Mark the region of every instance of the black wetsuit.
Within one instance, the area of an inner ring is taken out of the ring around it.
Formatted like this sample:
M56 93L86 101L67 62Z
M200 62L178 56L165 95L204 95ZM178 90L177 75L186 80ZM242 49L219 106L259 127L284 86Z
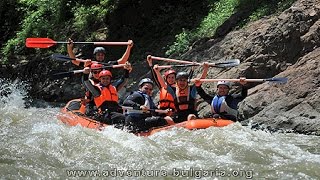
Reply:
M167 124L167 123L163 117L159 116L159 114L154 112L148 113L144 113L140 112L142 113L130 113L126 114L126 118L125 123L129 131L134 132L144 131L148 130L152 127L163 126ZM139 109L141 105L145 105L146 98L149 101L150 109L157 109L151 97L139 91L135 91L124 100L123 105L123 106L127 106L132 107L135 109Z

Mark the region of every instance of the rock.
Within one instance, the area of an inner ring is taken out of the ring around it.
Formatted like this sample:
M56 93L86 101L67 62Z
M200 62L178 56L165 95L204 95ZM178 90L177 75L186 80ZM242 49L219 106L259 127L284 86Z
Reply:
M284 85L277 85L271 86L265 83L250 89L249 95L240 105L239 110L241 119L248 119L255 123L262 124L274 129L279 129L292 131L301 133L314 134L320 135L320 66L319 62L320 56L320 48L318 48L301 58L297 63L278 75L282 77L288 77L289 79L288 83ZM259 111L257 109L259 105Z
M263 83L259 85L250 83L249 95L244 101L239 104L240 120L250 122L256 127L267 129L273 131L294 132L320 135L320 67L319 63L320 59L320 51L319 44L320 30L319 26L320 16L320 2L315 0L299 0L290 8L279 15L268 17L252 23L240 30L231 32L219 41L209 40L202 46L198 45L186 54L184 56L189 59L209 59L240 58L241 62L240 66L226 70L210 69L208 78L237 78L244 75L248 78L258 78L285 77L289 78L288 84L283 85ZM204 116L208 113L209 105L201 105L200 116ZM212 91L215 87L212 83L209 87L205 87L206 92ZM209 45L210 49L201 49Z

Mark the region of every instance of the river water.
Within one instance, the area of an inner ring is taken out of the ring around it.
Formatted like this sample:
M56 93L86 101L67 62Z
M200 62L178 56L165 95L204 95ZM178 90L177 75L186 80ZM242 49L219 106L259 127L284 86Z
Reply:
M26 90L19 82L8 83L1 80L0 94L2 94L0 101L0 179L127 179L184 179L188 177L192 179L274 179L320 179L320 140L318 136L273 133L257 130L253 130L249 127L244 127L237 123L223 128L209 128L204 130L190 131L183 129L176 129L160 132L148 137L139 137L120 130L109 127L102 131L98 131L77 126L70 127L60 122L56 117L59 112L59 108L47 106L40 108L32 107L26 108L25 104ZM4 92L11 92L4 96Z

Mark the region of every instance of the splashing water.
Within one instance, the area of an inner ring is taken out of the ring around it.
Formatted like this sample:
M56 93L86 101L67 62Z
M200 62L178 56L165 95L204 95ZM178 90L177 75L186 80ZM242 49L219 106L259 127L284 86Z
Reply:
M243 127L238 123L222 128L210 128L202 130L193 131L177 128L167 131L163 131L146 138L133 135L109 126L102 131L96 131L78 126L70 127L60 122L56 117L59 112L59 108L48 107L44 108L25 108L26 86L18 82L11 83L1 80L0 92L1 96L0 103L0 176L5 179L62 179L73 178L96 179L115 177L119 179L145 179L153 177L160 179L183 179L187 177L209 179L216 178L221 179L319 179L320 175L319 169L320 165L320 137L295 134L283 134L252 130L248 127Z

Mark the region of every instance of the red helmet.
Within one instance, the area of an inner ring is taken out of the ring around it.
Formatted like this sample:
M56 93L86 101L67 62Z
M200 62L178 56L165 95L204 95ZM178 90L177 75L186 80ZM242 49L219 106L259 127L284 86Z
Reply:
M90 68L93 70L98 69L102 69L103 65L98 63L95 63L91 64Z
M172 69L167 70L164 74L165 79L166 79L168 75L173 74L177 75L176 74L176 71Z
M99 78L100 78L104 76L108 76L112 77L112 73L111 72L107 70L104 70L99 73Z

